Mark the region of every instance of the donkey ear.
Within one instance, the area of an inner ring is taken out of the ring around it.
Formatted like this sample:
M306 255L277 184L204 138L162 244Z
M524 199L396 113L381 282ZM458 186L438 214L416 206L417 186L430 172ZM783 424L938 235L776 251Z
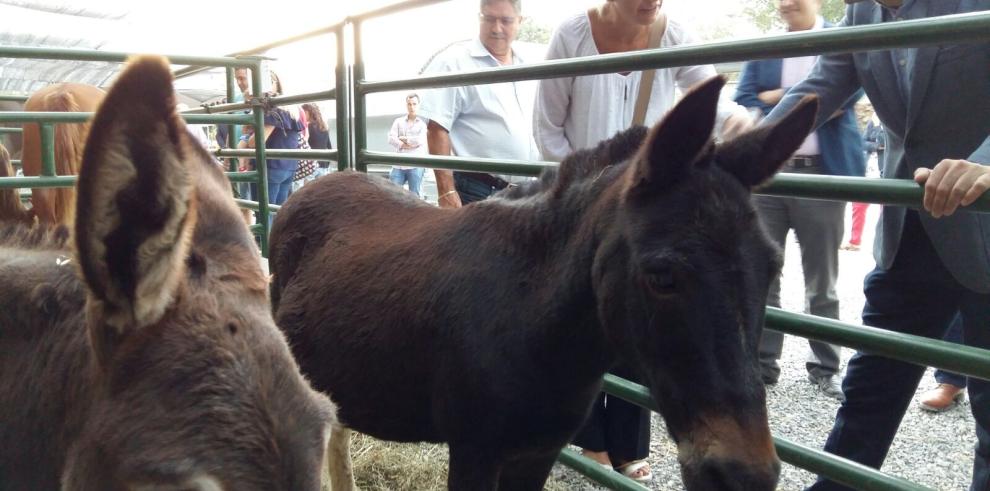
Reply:
M718 148L716 160L719 166L733 175L746 186L754 187L771 178L780 168L785 161L790 158L808 136L816 119L818 108L817 96L809 95L801 99L789 113L773 124L758 128L725 143Z
M709 141L715 124L716 112L720 92L726 80L722 77L716 76L692 88L670 112L656 125L652 128L635 158L632 179L629 185L629 191L645 192L655 191L675 182L695 161L706 148Z
M75 233L78 261L90 294L91 308L96 308L105 323L115 328L119 334L155 323L171 303L183 274L195 217L193 181L184 158L190 151L190 142L183 123L176 113L172 79L167 61L159 57L140 57L132 60L116 82L96 114L85 148L83 163L78 182L77 215Z

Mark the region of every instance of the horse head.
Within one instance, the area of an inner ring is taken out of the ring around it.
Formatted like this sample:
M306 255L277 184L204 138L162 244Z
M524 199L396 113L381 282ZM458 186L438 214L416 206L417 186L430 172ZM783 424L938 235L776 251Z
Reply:
M678 447L683 479L688 490L774 490L780 466L767 423L764 388L758 376L757 352L769 283L782 266L779 250L765 236L751 202L751 189L771 177L807 136L817 111L817 102L810 97L776 125L760 128L718 146L711 139L722 78L714 78L688 93L672 111L646 135L642 145L611 185L615 206L596 252L592 274L598 310L609 338L623 360L643 375Z
M302 376L270 314L266 276L261 269L258 250L231 197L230 184L212 158L191 138L176 110L169 64L160 57L133 59L95 115L78 184L77 218L74 225L75 259L87 291L86 316L92 362L85 375L93 381L92 410L79 421L79 433L70 446L62 479L64 489L319 489L322 460L335 410L327 398L313 391Z

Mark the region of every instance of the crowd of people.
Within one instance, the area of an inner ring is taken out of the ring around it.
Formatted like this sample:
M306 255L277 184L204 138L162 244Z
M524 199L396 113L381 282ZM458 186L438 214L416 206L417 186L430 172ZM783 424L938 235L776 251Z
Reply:
M308 103L300 106L291 105L283 106L272 105L264 109L265 148L295 150L307 148L320 150L332 148L327 121L316 104ZM310 180L325 174L329 171L329 162L321 161L314 174L301 178L298 174L300 163L299 159L269 158L266 163L268 181L267 194L269 203L280 205L286 200L293 190L298 189L306 178ZM256 137L252 126L231 126L219 125L216 132L216 142L219 148L227 148L230 144L229 132L233 132L234 145L240 149L253 149L256 145ZM239 90L231 102L244 102L253 96L248 70L244 68L237 68L234 72L234 79ZM277 97L285 93L281 79L275 71L269 71L270 86L259 91L268 97ZM239 183L234 187L238 198L258 200L260 195L255 184ZM240 172L257 170L255 159L231 159L236 169Z
M778 120L804 96L817 95L820 107L816 128L781 171L836 176L864 176L868 159L875 153L882 178L913 179L925 189L922 209L883 206L875 238L876 267L865 279L864 325L990 349L990 216L965 210L990 187L990 43L975 43L755 61L745 64L733 99L725 98L719 106L715 136L724 140L760 124ZM560 161L574 150L590 147L632 125L657 123L673 105L678 93L716 74L710 64L650 70L432 89L405 96L406 114L393 121L387 141L399 153L506 159ZM842 401L825 450L878 469L926 368L865 352L855 353L841 377L839 346L812 340L807 364L808 380L825 396ZM839 303L835 290L840 250L859 251L867 205L854 203L849 241L843 245L845 203L757 195L753 202L768 236L783 248L788 231L794 231L801 248L807 312L838 319ZM665 14L661 0L608 0L568 18L555 29L545 58L558 59L671 47L694 42L690 26ZM638 407L604 394L592 407L587 425L574 438L586 456L635 480L649 481L649 413ZM480 0L478 37L450 45L431 59L423 73L436 74L533 63L512 46L523 19L522 0ZM987 381L939 372L939 386L919 401L924 408L938 412L954 406L968 389L977 430L972 490L990 490L990 395ZM844 0L848 5L841 26L872 25L990 9L990 0ZM439 207L451 208L482 200L526 178L488 173L435 170ZM308 131L312 148L329 148L328 138L313 139L314 127L325 132L323 117L308 110L309 126L287 110L275 107L265 113L267 148L290 148ZM832 28L820 15L821 0L775 0L788 32ZM758 352L763 383L777 383L783 334L766 329ZM269 197L274 204L285 201L294 169L292 160L269 160ZM391 181L420 196L424 169L397 165L390 173ZM864 131L857 124L854 106L864 93L877 113ZM766 304L780 306L780 278L776 278ZM252 148L255 138L245 127L239 137L241 147ZM613 372L636 381L634 369L619 365ZM845 489L823 478L812 489ZM273 77L273 93L281 94L281 84Z

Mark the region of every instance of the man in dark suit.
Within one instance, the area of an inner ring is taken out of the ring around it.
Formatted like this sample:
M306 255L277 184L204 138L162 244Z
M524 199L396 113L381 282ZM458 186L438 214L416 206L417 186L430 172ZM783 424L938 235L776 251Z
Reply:
M838 252L844 232L845 203L784 197L756 196L754 202L766 231L780 247L784 249L788 231L793 229L800 244L804 276L806 304L810 314L837 319L839 315L839 301L835 289L838 272ZM865 172L865 157L853 107L858 96L845 103L838 113L810 135L781 171L794 173L862 176ZM786 89L801 81L810 73L817 56L749 62L744 66L734 99L742 106L759 109L765 115L780 101ZM810 339L811 354L806 364L810 381L826 395L841 400L843 396L837 375L839 368L840 347ZM791 32L832 27L820 17L821 0L778 0L779 13ZM766 384L776 383L780 372L778 364L783 344L783 333L765 329L760 344L761 375ZM772 283L767 302L769 306L780 307L780 275Z
M990 43L978 42L822 56L807 79L791 89L765 120L778 120L806 94L818 94L820 104L819 125L861 88L865 90L886 130L886 153L882 168L883 178L911 179L924 185L923 210L884 205L874 246L877 267L865 279L864 325L939 339L957 314L962 318L965 344L990 349L990 214L970 212L964 208L990 189L990 72ZM925 368L860 351L849 362L843 388L846 397L824 449L879 469ZM990 0L845 0L849 4L843 25L864 25L990 10ZM977 436L971 491L990 489L990 382L973 377L969 389ZM813 490L847 489L829 481L818 481Z

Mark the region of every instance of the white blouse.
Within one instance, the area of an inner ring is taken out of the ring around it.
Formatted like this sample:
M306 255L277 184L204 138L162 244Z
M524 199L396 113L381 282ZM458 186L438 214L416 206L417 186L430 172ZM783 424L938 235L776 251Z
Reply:
M625 129L630 128L642 72L635 71L625 75L615 73L541 80L537 92L533 120L534 137L544 160L560 161L574 150L591 147ZM645 125L652 125L671 109L675 101L675 88L686 89L717 74L712 64L658 69L655 74L652 91L645 118ZM560 25L554 34L548 49L547 59L561 59L599 55L591 30L590 21L586 12L570 18ZM694 39L677 19L669 19L660 46L667 47L693 43ZM746 113L745 109L724 97L719 104L716 130L734 112Z

